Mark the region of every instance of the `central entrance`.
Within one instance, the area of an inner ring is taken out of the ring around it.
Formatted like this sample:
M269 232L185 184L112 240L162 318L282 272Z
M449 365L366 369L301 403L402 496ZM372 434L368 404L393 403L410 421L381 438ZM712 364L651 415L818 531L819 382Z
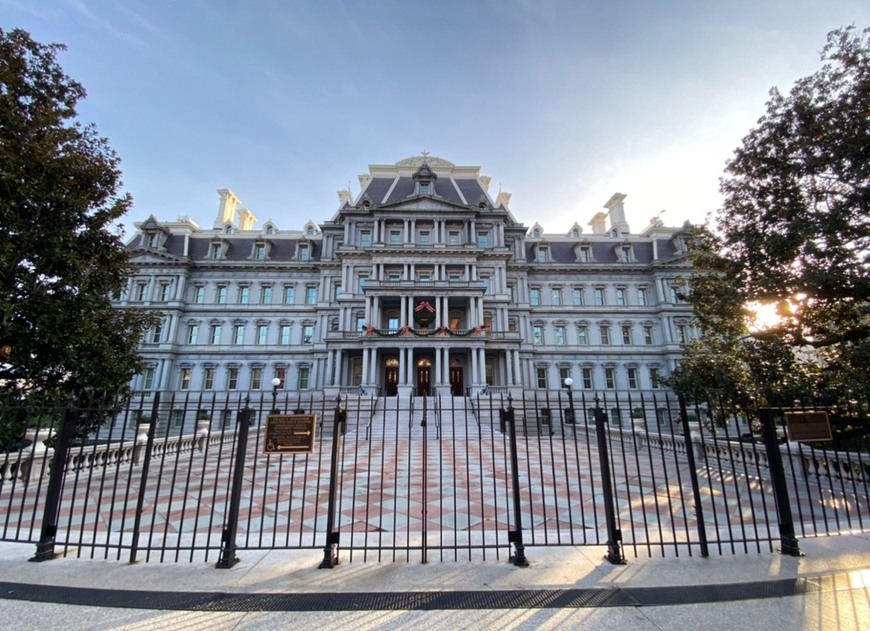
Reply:
M384 379L384 392L385 396L396 396L398 393L399 369L399 363L397 359L392 358L387 360L385 368Z
M417 394L420 396L431 396L431 361L428 359L421 359L417 364Z
M463 396L463 368L460 366L451 366L449 374L450 378L450 387L452 396Z

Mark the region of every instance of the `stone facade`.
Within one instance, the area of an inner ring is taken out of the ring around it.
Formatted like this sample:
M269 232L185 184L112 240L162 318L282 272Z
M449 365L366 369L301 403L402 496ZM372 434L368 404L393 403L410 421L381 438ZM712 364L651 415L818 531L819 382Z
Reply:
M686 258L687 227L666 227L656 218L638 234L631 234L624 212L624 194L614 194L584 231L577 223L560 233L545 232L542 223L528 227L514 220L506 192L492 197L479 167L457 166L438 157L418 156L390 165L373 165L360 179L361 193L339 192L340 207L331 219L289 231L270 221L256 228L256 219L231 190L221 189L218 213L212 229L203 229L187 218L161 223L152 216L140 224L129 245L135 272L118 304L158 309L164 313L163 325L148 332L142 350L148 367L133 383L135 390L269 392L276 377L281 391L334 395L340 392L378 396L421 394L457 396L515 389L558 389L571 377L574 390L649 390L657 387L656 376L669 374L681 355L682 344L692 335L690 306L680 300L678 288L689 268Z

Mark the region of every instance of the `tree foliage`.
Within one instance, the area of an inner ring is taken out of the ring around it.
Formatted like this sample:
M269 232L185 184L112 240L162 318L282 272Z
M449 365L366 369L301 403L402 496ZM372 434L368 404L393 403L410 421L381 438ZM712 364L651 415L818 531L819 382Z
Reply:
M94 127L76 121L76 104L85 97L85 88L65 75L55 58L64 46L39 44L22 30L0 31L0 230L4 236L0 241L0 393L55 400L70 396L109 399L123 393L132 376L142 368L137 350L143 330L151 324L153 316L141 311L114 309L110 297L122 290L130 273L119 221L131 204L130 196L116 193L122 181L118 158Z
M831 32L821 53L822 65L816 73L798 80L787 95L773 88L765 113L737 148L721 181L724 204L718 213L715 231L700 228L696 235L695 263L699 274L692 280L692 300L698 324L708 336L691 347L673 383L687 390L715 390L720 376L736 399L748 391L772 403L788 402L810 391L832 391L863 383L865 392L870 353L870 31L850 27ZM753 305L775 304L779 322L772 327L754 329L748 326Z

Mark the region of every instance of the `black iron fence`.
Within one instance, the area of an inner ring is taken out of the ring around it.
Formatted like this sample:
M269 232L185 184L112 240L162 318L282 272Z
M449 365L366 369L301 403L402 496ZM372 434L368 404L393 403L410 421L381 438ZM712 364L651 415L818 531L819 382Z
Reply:
M509 559L522 566L535 546L606 545L608 559L616 564L629 555L734 554L778 549L797 555L801 538L870 529L870 459L867 403L853 401L838 408L765 409L737 412L712 404L688 404L663 391L601 394L568 391L516 392L494 390L475 397L386 397L343 391L339 396L265 394L251 400L236 394L140 394L113 411L72 405L64 409L39 409L16 401L0 406L0 540L34 543L34 560L48 560L60 552L82 556L149 561L213 560L218 567L230 567L245 549L323 549L323 568L344 560ZM272 412L316 415L313 451L293 454L267 453L264 446L266 416ZM90 432L80 429L97 417L104 422Z

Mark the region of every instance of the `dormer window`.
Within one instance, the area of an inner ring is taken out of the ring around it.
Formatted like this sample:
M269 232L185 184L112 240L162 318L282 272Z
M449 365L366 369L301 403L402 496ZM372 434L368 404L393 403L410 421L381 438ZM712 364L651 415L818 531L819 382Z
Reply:
M587 243L586 243L575 246L575 252L576 260L581 263L589 263L593 262L593 258L591 246Z
M576 229L575 229L571 231L571 238L579 238L579 231Z
M424 183L420 183L419 188L419 193L422 195L428 195L429 193L430 184L428 182Z
M620 262L628 263L633 261L633 253L631 245L622 245L618 250L618 257Z
M267 249L265 243L256 243L254 246L253 259L259 261L263 261L266 259Z
M157 249L159 241L157 233L150 233L144 236L147 247L153 249Z
M310 261L310 248L309 244L305 244L303 243L298 246L297 260L304 262Z
M309 225L307 228L306 234L309 236L314 236L316 233L314 226Z
M271 225L267 225L265 229L265 234L268 235L273 235L274 233L274 227Z
M215 259L222 259L224 255L224 250L222 242L212 242L210 250L210 258Z
M534 231L533 229L532 236L534 238L540 238L541 234L540 230L536 229Z
M224 229L224 233L227 234L232 234L233 232L233 227L231 224L227 224Z
M416 194L421 195L428 195L432 194L434 187L434 180L437 179L437 175L432 171L426 162L423 162L417 171L412 176L416 183Z
M549 261L549 247L542 245L537 247L536 260L539 263L545 263Z

